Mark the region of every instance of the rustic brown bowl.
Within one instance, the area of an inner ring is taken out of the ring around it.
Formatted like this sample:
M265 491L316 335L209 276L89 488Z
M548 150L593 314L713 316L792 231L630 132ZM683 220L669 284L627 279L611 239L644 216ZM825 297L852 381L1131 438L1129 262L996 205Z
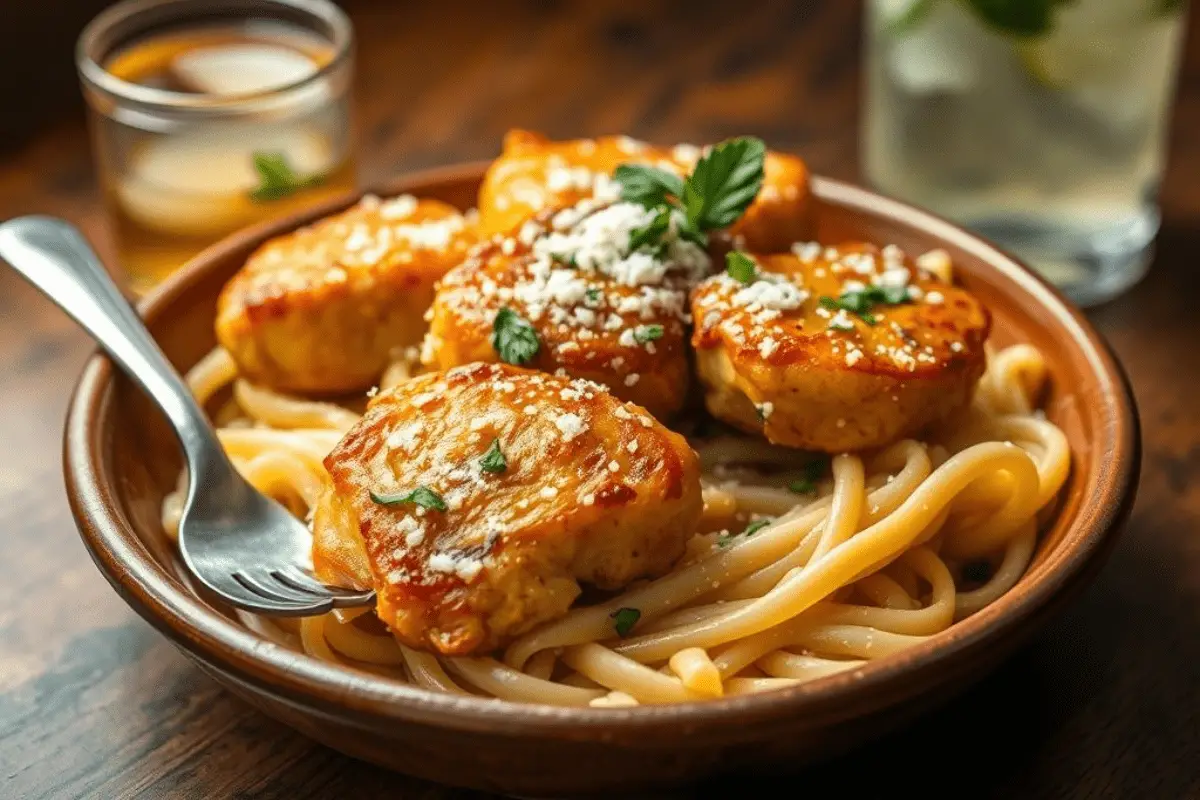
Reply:
M681 705L612 710L544 707L437 694L352 669L336 667L271 643L243 627L229 611L193 590L158 522L160 501L175 483L181 459L165 421L105 357L97 356L85 367L66 424L65 458L68 493L83 539L103 573L131 606L223 685L267 714L340 751L405 773L449 784L526 795L605 794L684 783L716 773L810 762L877 736L950 696L992 668L1095 575L1130 509L1139 471L1139 432L1133 397L1120 366L1082 315L1012 258L944 220L843 183L817 178L819 239L830 242L853 239L896 244L914 253L938 246L950 251L963 282L995 312L997 343L1030 342L1046 353L1053 378L1045 412L1067 433L1075 461L1055 522L1045 533L1030 570L1006 597L926 643L864 667L778 692ZM142 304L148 326L179 370L188 368L213 346L214 307L221 286L263 241L348 205L347 199L232 236L201 254ZM422 173L396 181L380 193L410 192L469 207L474 201L483 166L474 164Z

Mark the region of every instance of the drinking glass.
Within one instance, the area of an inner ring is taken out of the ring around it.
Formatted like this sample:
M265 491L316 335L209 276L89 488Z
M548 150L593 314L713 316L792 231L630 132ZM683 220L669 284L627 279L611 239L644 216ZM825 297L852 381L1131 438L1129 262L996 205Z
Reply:
M324 0L127 0L103 12L84 29L77 47L77 65L89 112L89 125L102 192L120 258L133 292L144 293L201 249L234 230L347 191L354 187L350 87L353 64L353 33L348 18L333 4Z
M866 97L862 145L867 179L882 191L909 200L957 220L1022 257L1082 305L1104 302L1134 284L1146 271L1160 220L1157 198L1166 134L1187 8L1177 0L867 0Z

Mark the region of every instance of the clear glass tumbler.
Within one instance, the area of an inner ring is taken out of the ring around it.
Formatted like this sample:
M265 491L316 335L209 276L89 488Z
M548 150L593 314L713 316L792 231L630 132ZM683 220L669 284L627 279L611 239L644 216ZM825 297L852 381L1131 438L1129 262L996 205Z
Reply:
M1082 305L1108 300L1140 279L1147 268L1160 221L1157 193L1187 7L1177 0L867 0L867 83L862 145L867 179L881 190L957 220L1022 257Z
M126 0L101 13L82 33L77 50L77 66L90 111L89 122L99 177L121 261L133 292L144 293L201 249L234 230L291 211L355 187L350 100L353 40L351 25L343 12L327 0Z

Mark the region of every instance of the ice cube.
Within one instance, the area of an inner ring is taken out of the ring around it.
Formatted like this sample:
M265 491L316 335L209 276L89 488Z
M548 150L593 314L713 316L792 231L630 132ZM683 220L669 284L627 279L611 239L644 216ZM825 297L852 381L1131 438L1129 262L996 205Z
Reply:
M248 196L261 182L252 162L254 152L282 153L297 176L303 177L327 172L332 168L333 152L328 138L314 131L295 127L223 124L219 126L199 126L182 133L147 141L133 151L128 170L117 186L117 196L124 210L133 220L150 229L174 235L214 237L261 218L263 209Z
M194 49L177 56L172 62L170 68L173 78L190 91L215 95L236 95L257 93L297 83L315 74L318 68L316 62L301 52L277 45L249 43L245 44L228 44Z
M888 43L885 54L887 70L900 89L908 93L921 95L941 92L963 93L972 89L981 78L982 66L979 49L986 35L955 3L938 3L909 28L898 34Z

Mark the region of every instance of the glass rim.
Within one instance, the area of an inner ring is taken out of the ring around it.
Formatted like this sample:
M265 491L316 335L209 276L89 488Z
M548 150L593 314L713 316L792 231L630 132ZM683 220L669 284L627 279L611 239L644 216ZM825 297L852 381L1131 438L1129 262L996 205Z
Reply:
M176 6L182 12L190 5L201 11L203 0L123 0L100 13L87 24L77 39L75 57L77 70L86 89L95 90L117 101L138 104L154 110L187 110L223 112L244 110L266 100L274 100L300 90L332 75L349 61L354 42L353 27L346 13L329 0L225 0L211 5L213 11L224 10L234 12L272 6L305 14L328 26L334 52L329 61L304 78L257 92L223 96L193 94L140 85L122 79L107 71L100 62L105 55L96 52L104 35L135 15ZM169 24L172 20L164 19L159 22Z

